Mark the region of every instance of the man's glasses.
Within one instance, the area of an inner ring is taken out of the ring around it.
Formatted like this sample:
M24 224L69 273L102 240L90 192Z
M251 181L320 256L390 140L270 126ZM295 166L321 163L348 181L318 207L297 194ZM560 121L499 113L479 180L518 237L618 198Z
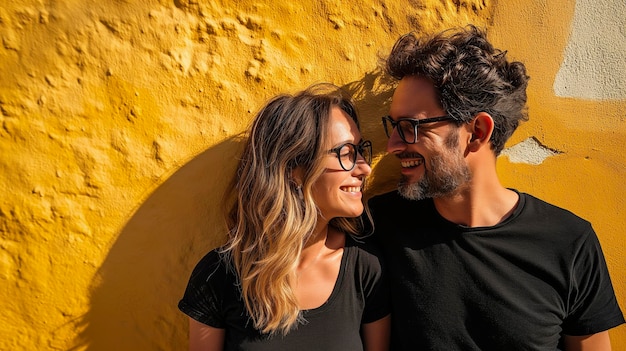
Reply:
M413 144L417 142L418 138L418 128L420 125L444 121L455 121L456 119L447 115L421 119L402 118L395 121L389 116L381 117L385 132L388 138L392 135L394 128L397 128L400 137L406 144Z
M350 143L346 143L339 146L330 150L329 149L329 153L335 153L339 161L341 168L346 171L351 171L355 166L357 162L358 154L361 154L365 161L369 164L371 163L372 153L372 145L371 141L367 141L362 141L357 145Z

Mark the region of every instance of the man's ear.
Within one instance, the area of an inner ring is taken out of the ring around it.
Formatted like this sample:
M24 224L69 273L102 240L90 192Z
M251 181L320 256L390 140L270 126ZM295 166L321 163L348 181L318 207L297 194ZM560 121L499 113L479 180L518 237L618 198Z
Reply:
M474 152L479 150L482 147L486 145L490 148L490 139L493 132L494 126L494 122L492 117L488 113L484 112L479 112L471 123L471 133L472 133L469 145L470 151Z

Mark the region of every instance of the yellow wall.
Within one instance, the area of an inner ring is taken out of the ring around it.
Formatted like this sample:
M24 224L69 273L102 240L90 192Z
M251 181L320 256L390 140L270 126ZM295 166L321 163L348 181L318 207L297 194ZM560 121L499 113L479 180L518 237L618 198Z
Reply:
M487 28L493 40L514 58L526 62L532 79L529 91L530 119L509 142L511 152L498 163L505 184L532 193L571 210L592 221L602 242L621 306L626 306L626 253L621 238L626 230L626 153L626 99L623 80L625 66L618 56L613 72L591 89L597 94L586 96L587 89L571 89L573 79L597 58L566 54L595 43L597 38L574 37L576 20L592 12L588 1L400 1L297 1L203 0L99 1L0 0L0 285L0 350L186 350L186 319L176 308L190 271L201 255L224 240L220 196L235 164L240 145L237 137L263 102L276 93L301 89L314 82L333 81L356 95L366 133L381 154L374 174L372 194L393 186L395 161L383 156L385 138L378 123L390 96L389 82L381 76L377 64L400 34L411 30L430 31L470 22ZM597 31L623 45L624 33L613 33L616 27L598 20ZM626 350L626 327L612 331L614 350ZM625 13L621 0L600 1L612 13ZM555 151L539 163L530 161L532 154Z

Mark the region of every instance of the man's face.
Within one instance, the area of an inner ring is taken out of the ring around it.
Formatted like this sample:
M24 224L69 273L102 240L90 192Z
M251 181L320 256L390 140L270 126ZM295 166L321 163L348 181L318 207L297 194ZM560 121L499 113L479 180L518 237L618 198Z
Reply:
M432 197L444 197L452 195L462 186L468 183L471 178L471 174L459 145L459 129L455 124L448 121L442 121L418 126L417 141L413 144L408 144L401 139L396 128L391 134L387 146L387 151L400 159L402 179L399 184L399 192L406 198L415 200ZM412 76L403 78L400 82L394 93L390 111L390 118L397 122L400 118L407 118L420 120L445 115L445 111L439 104L433 84L428 79Z

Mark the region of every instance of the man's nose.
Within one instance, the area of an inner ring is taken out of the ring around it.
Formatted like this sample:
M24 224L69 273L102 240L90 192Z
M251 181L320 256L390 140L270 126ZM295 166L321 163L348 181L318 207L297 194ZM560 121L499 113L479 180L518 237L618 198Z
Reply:
M398 128L394 128L387 142L387 146L386 148L388 153L397 153L401 152L405 150L407 145L401 138L397 129Z

